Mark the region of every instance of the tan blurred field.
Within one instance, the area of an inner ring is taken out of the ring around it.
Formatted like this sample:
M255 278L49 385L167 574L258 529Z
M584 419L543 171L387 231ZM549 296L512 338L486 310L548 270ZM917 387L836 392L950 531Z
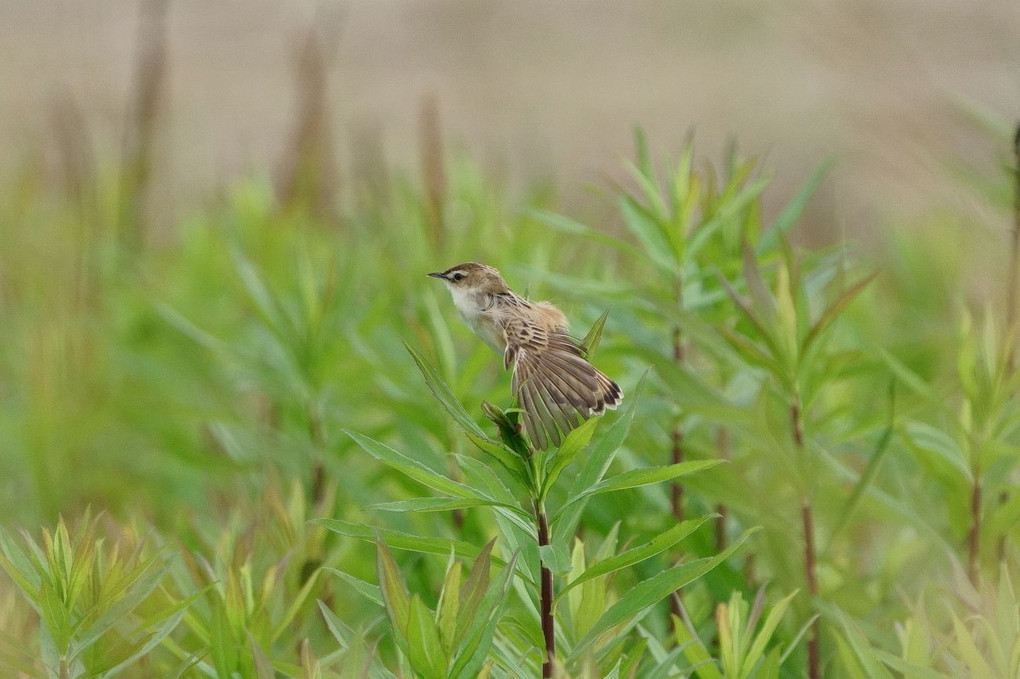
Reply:
M574 205L631 151L631 126L641 123L663 155L676 148L688 130L695 129L701 152L717 159L731 136L747 151L764 154L778 176L769 204L778 205L817 163L833 153L840 161L814 209L816 218L840 214L834 228L850 231L888 213L914 215L947 200L967 199L947 190L947 163L960 158L993 175L1005 153L1004 140L974 122L976 109L1005 124L1020 116L1020 3L1011 0L947 1L919 0L824 2L797 0L693 2L512 2L493 0L430 2L367 0L353 2L302 2L171 0L168 15L169 90L161 104L156 169L165 205L177 207L242 171L275 167L291 138L297 106L295 54L313 20L337 46L328 70L329 119L341 162L378 141L391 163L414 167L422 101L436 97L446 140L516 184L552 177ZM140 8L137 0L0 0L0 143L5 167L51 143L58 102L72 101L83 114L98 152L116 150L135 77Z

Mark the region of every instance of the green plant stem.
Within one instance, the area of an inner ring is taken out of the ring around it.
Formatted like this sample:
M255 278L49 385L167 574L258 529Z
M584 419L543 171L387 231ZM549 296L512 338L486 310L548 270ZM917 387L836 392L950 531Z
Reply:
M553 576L551 571L540 558L541 583L540 588L540 607L541 623L545 646L545 660L542 667L542 678L552 677L553 667L555 656L555 625L552 607L553 603ZM536 503L536 516L538 532L538 544L540 548L549 545L549 532L547 518L542 504Z

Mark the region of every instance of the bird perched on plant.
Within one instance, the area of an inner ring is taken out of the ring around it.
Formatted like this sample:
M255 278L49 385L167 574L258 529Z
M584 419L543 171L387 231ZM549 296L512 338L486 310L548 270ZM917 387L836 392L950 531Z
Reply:
M547 302L532 302L514 293L496 268L468 261L443 271L427 274L445 282L462 317L475 333L492 348L503 355L505 369L512 369L512 390L523 413L524 426L530 440L538 449L546 449L550 443L558 447L567 433L591 417L616 408L624 396L619 386L587 361L582 350L568 333L568 322L561 311Z

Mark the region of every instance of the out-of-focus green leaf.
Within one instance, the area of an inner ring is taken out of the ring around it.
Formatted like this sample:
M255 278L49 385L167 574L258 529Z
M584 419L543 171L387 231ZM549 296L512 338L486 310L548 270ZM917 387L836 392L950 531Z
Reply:
M675 269L676 263L671 256L672 249L655 217L643 206L630 196L625 195L620 198L619 203L625 225L637 239L641 245L645 258L659 268L662 273L668 274Z
M594 495L639 487L671 480L709 469L725 462L724 460L701 460L686 462L654 468L631 470L600 482L571 498L555 515L553 521L556 521L569 505Z
M459 558L475 558L479 553L479 548L467 542L435 537L424 537L393 530L381 529L374 529L363 524L349 522L338 519L317 519L308 523L320 526L338 534L374 543L377 537L382 538L389 548L446 556L452 549ZM503 563L494 557L499 564Z
M345 572L335 568L326 566L322 569L339 577L356 591L370 601L380 607L384 606L384 602L380 588Z
M835 158L829 158L818 167L798 193L786 206L777 218L772 227L763 233L756 247L756 252L760 255L772 251L776 246L780 237L785 236L800 217L814 193L829 170L835 162Z
M741 663L739 679L748 679L755 666L764 653L767 645L786 612L791 602L798 592L797 589L773 605L743 658ZM778 671L778 656L775 663Z
M842 312L875 278L878 274L876 272L863 279L846 290L823 312L804 338L801 347L801 353L806 354L812 345L839 316Z

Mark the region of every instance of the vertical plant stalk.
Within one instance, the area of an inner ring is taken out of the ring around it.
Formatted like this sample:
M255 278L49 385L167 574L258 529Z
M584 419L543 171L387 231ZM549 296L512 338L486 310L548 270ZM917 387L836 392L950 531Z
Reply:
M681 464L685 458L683 444L684 436L679 415L678 415L671 434L671 464ZM684 520L684 489L682 483L678 480L673 480L670 488L672 517L678 523ZM672 354L674 362L679 365L683 363L685 355L680 326L674 325L672 339ZM682 605L680 589L670 597L670 610L675 619L680 619ZM678 283L675 289L675 295L678 305L682 304L681 289Z
M545 644L545 658L542 668L542 678L548 678L552 677L555 654L555 626L552 606L553 602L553 575L551 569L540 558L540 574L541 578L540 593L540 611L542 631ZM541 503L536 503L536 515L538 534L538 544L540 548L550 544L548 524L544 508Z
M334 163L329 100L329 70L338 48L339 18L333 15L326 15L320 6L316 19L310 23L294 52L294 72L297 89L297 112L289 143L284 152L275 183L281 205L288 209L301 205L312 207L321 217L329 216L339 181L339 173Z
M119 216L119 234L128 250L143 243L145 227L145 213L153 164L152 160L159 112L162 102L167 71L167 36L166 19L168 0L147 0L142 3L138 41L138 61L134 89L134 100L127 124L123 150L120 181Z
M1015 344L1017 337L1017 323L1020 312L1017 305L1020 300L1020 293L1017 288L1020 283L1020 124L1018 124L1014 139L1014 208L1010 268L1008 280L1007 301L1007 323L1006 330L1009 343L1008 354L1008 372L1011 376L1016 368Z
M983 491L979 469L973 469L974 483L972 487L970 504L971 524L968 536L968 576L972 584L978 586L979 570L980 538L982 518L981 511Z
M801 500L801 514L803 530L805 579L808 593L813 605L818 596L817 571L813 512L812 501L806 494ZM820 655L819 622L817 618L812 624L807 636L808 666L808 679L820 679ZM801 405L799 399L795 397L790 407L790 415L793 439L801 460L805 451L805 443Z
M728 516L728 509L726 505L720 502L716 506L716 513L719 515L715 523L715 548L717 552L722 551L726 546L727 542L725 529ZM720 428L717 433L717 446L719 453L720 459L726 460L730 460L730 438L728 429L724 428Z
M1014 144L1014 207L1010 266L1008 279L1006 339L1007 352L1006 373L1007 379L1011 379L1016 370L1016 354L1015 350L1018 334L1018 318L1020 318L1020 292L1018 288L1020 284L1020 123L1018 123L1013 140ZM1007 539L1005 533L999 537L997 548L998 560L1005 559ZM1009 500L1009 490L1003 490L998 497L1000 507L1006 505Z
M434 95L424 98L421 106L419 127L421 171L426 201L425 201L427 224L437 251L441 250L444 240L444 216L448 182L446 166L443 151L444 147L438 102Z

